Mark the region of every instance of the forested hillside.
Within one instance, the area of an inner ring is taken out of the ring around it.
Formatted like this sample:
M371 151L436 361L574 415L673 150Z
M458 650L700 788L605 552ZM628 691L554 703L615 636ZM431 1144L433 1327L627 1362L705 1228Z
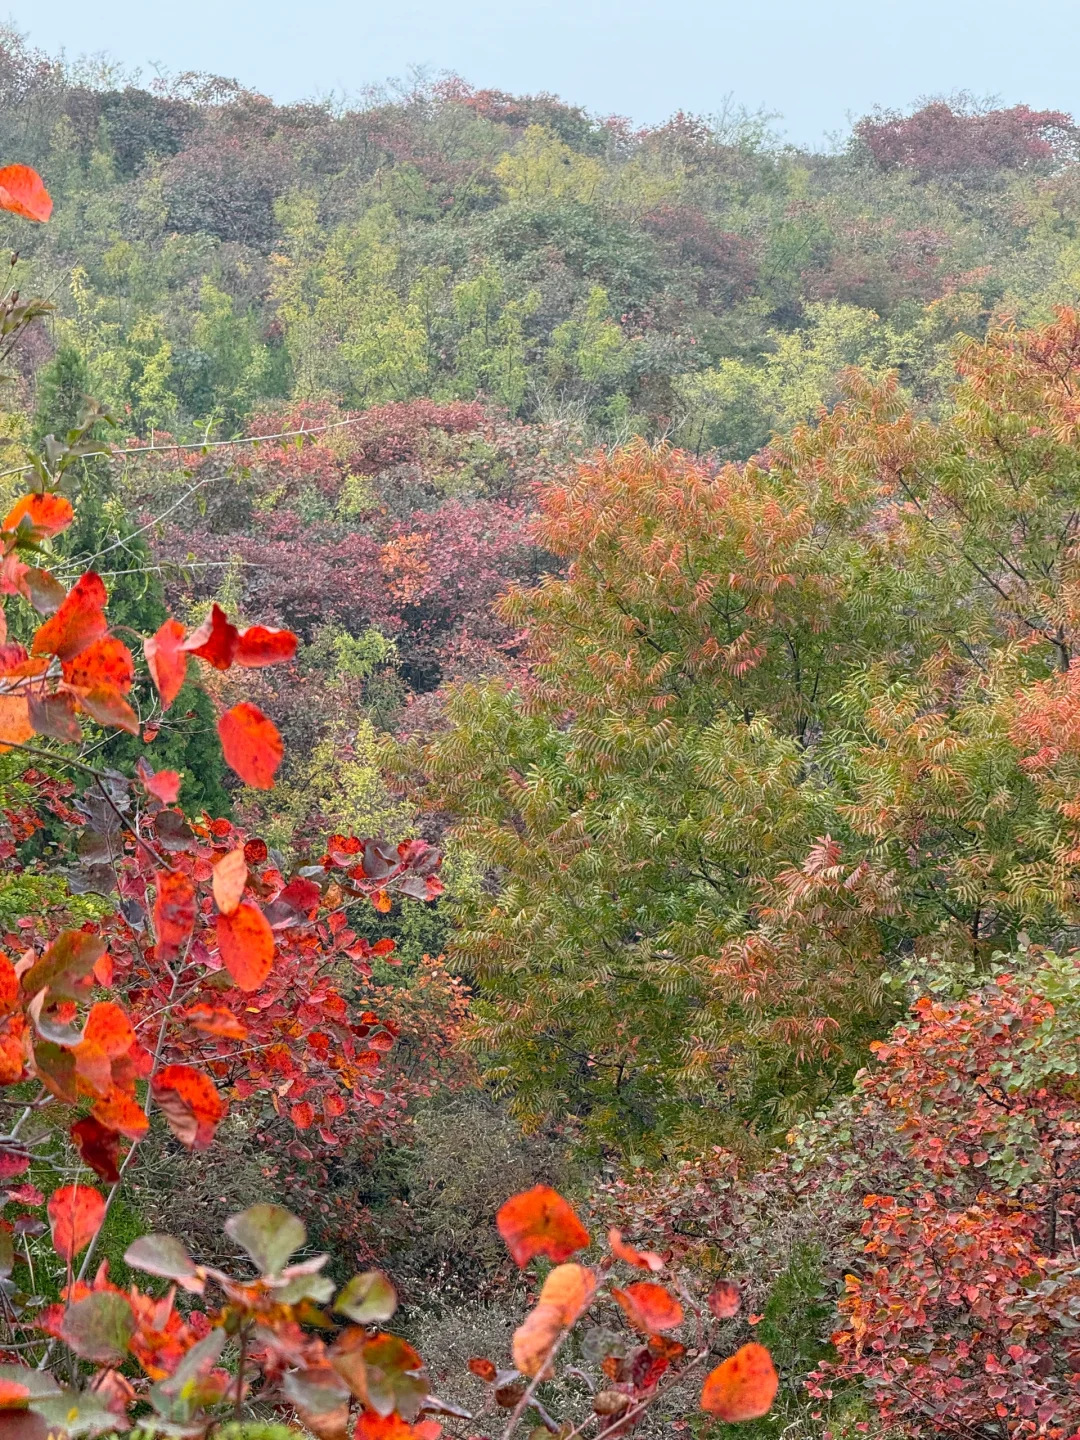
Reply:
M678 116L644 130L546 95L517 97L447 76L342 104L281 106L231 80L195 74L147 83L102 64L64 64L0 34L0 240L13 257L0 308L0 597L0 1401L0 1420L18 1440L110 1433L367 1440L702 1436L999 1440L1080 1436L1080 587L1080 130L1067 114L944 99L861 119L825 153L785 145L762 115Z

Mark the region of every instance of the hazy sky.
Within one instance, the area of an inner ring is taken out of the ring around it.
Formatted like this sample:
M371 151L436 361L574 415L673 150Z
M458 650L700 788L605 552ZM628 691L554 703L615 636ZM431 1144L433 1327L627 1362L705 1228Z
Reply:
M11 0L10 18L37 46L72 57L101 51L149 76L155 63L173 72L202 70L231 76L280 100L352 92L418 66L455 71L476 85L521 92L550 91L601 114L621 113L640 123L658 122L678 109L714 113L728 95L746 106L780 112L784 133L797 142L814 144L875 104L903 107L923 95L961 90L1080 114L1080 0L753 0L371 0Z

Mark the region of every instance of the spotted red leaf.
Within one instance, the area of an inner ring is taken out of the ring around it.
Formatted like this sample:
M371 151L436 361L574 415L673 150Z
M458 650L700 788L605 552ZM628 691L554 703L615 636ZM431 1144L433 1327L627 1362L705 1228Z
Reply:
M568 1202L550 1187L538 1185L510 1198L500 1209L496 1217L498 1230L516 1263L523 1268L536 1254L543 1254L558 1265L589 1244L590 1237Z
M64 678L71 685L88 689L102 684L127 693L134 680L134 665L131 654L126 645L114 636L105 636L87 646L74 658L63 663Z
M256 706L243 701L225 713L218 722L218 731L226 762L244 782L254 788L269 789L273 784L273 777L283 757L283 745L277 728Z
M159 872L155 878L157 894L154 906L154 922L159 957L167 961L175 958L190 937L196 917L196 896L193 884L187 875L179 870Z
M210 1078L202 1072L184 1064L171 1064L162 1068L152 1082L153 1098L163 1113L170 1128L179 1140L191 1149L203 1149L209 1147L216 1129L226 1112L226 1107Z

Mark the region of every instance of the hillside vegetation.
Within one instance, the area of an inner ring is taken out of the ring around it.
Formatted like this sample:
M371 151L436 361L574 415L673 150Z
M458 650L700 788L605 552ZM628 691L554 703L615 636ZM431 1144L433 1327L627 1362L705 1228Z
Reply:
M10 1187L0 1216L1 1404L22 1440L113 1431L280 1440L301 1425L321 1440L473 1439L682 1434L820 1440L1075 1440L1080 1428L1080 129L1067 114L950 99L863 118L826 153L785 145L765 117L733 111L641 129L545 95L517 97L444 76L334 105L282 105L217 76L141 81L102 64L66 65L0 35L0 240L13 254L0 312L0 498L0 1175Z

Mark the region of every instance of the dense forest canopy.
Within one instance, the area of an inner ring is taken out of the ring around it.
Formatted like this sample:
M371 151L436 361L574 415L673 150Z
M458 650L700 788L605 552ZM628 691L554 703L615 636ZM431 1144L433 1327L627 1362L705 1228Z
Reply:
M1075 1440L1080 1431L1080 831L1080 130L1067 113L950 97L864 117L824 153L782 144L761 114L678 115L646 129L544 95L514 96L448 76L364 95L362 103L279 105L231 80L196 73L145 84L104 64L69 66L0 34L0 238L13 252L0 318L4 378L0 615L0 1175L10 1187L0 1217L0 1415L26 1440L139 1426L149 1433L283 1440L300 1425L321 1440L493 1440L497 1434L760 1436Z

